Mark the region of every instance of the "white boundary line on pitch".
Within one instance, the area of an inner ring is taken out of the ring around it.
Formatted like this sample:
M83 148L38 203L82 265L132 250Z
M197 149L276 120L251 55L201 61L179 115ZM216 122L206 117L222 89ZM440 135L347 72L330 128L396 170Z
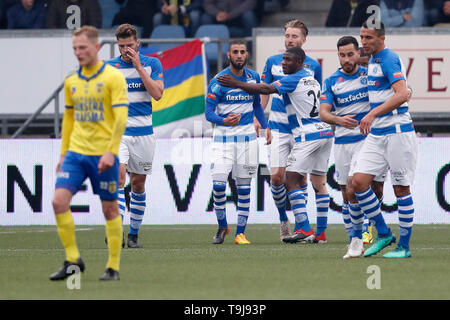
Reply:
M31 230L18 230L4 231L0 231L0 234L6 234L23 233L32 233L37 232L35 233L53 232L57 232L56 228L52 229ZM93 228L78 228L80 229L76 229L76 231L89 231L95 229Z

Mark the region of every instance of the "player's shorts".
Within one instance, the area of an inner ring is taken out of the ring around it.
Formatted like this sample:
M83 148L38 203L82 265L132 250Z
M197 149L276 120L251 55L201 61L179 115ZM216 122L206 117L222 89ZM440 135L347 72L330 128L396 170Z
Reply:
M255 137L248 141L241 141L237 142L231 141L219 141L215 139L212 146L211 171L211 175L223 175L227 176L232 170L232 176L240 178L252 178L256 176L257 172L259 159L258 150L258 142Z
M309 141L296 142L287 160L287 164L286 171L296 172L303 175L310 174L310 173L323 176L327 174L329 158L334 139L328 138L326 139L321 139Z
M154 135L134 136L123 136L119 148L119 159L121 164L127 164L127 171L132 173L149 175L152 171L152 167L155 150L156 140Z
M409 132L405 132L380 136L369 134L363 146L358 154L356 166L354 172L359 173L371 174L376 176L385 171L387 165L390 169L392 185L410 186L413 182L415 173L417 157L417 151L418 147L416 134L413 130Z
M334 144L335 166L336 180L339 185L346 185L349 176L353 176L357 160L357 156L364 143L365 140L362 140L354 143L344 144ZM383 173L375 177L374 180L380 182L384 182L386 177L387 168L386 166Z
M268 145L268 154L269 164L270 168L285 168L287 159L290 154L295 142L292 134L281 133L277 130L272 130L272 141L270 145Z
M68 151L62 164L57 174L57 178L55 188L65 188L75 194L80 190L85 179L89 177L94 194L98 194L101 200L111 201L117 199L117 191L119 171L119 160L116 155L113 167L99 174L98 171L98 166L101 156L90 156Z

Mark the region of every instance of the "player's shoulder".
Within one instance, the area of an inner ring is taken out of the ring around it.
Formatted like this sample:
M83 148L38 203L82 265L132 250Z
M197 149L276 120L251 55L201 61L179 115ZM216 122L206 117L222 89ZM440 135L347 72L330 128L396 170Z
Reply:
M277 64L281 63L281 62L283 58L284 53L281 53L270 56L267 60L266 63L267 64Z
M251 69L245 68L244 69L244 73L246 77L247 80L251 80L253 79L259 81L260 79L260 78L259 74L255 71Z
M161 63L159 59L155 57L149 56L144 55L140 54L140 58L141 62L144 66L145 67L149 66L152 67L161 65Z
M121 72L115 67L109 64L105 63L105 66L103 71L104 73L107 77L107 79L109 79L112 81L122 80L125 81L125 78Z
M312 69L316 69L314 68L320 67L320 63L316 60L307 55L305 57L304 64L309 65L309 67Z
M325 79L325 82L332 83L336 82L337 80L338 82L339 77L343 76L342 75L341 69L339 67L335 72Z
M374 63L383 64L381 65L385 64L394 63L400 60L400 59L397 53L392 50L388 48L386 48L377 54L378 55L373 56L373 61Z
M73 69L69 71L65 76L65 81L66 83L74 81L77 78L78 72L79 69Z

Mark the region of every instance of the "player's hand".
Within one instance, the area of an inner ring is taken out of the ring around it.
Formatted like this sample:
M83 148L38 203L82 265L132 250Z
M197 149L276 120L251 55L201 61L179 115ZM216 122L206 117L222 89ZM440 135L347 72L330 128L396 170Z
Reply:
M229 14L227 12L223 11L219 12L216 16L216 20L219 22L223 22L229 19Z
M262 128L262 127L257 119L254 116L254 127L256 132L256 136L259 137L259 132Z
M178 11L178 6L176 5L168 5L168 7L167 8L170 14L173 15Z
M372 123L375 118L370 112L361 120L360 127L360 132L365 135L368 135L370 132L370 128Z
M221 76L220 75L217 79L221 85L229 87L238 87L238 85L239 81L235 79L232 75L228 74L225 75Z
M129 47L126 48L126 53L127 55L131 60L134 67L134 68L138 69L138 68L142 67L139 56L139 53L131 48Z
M61 155L60 158L59 162L58 163L56 168L56 172L57 172L59 171L61 166L64 161L65 157L65 155Z
M410 20L412 17L411 13L406 13L403 15L403 19L406 21Z
M358 126L358 122L355 118L354 120L355 115L347 115L340 117L339 124L340 125L345 128L349 129L353 129Z
M270 145L272 141L272 136L271 131L269 127L268 126L265 130L266 138L266 145Z
M241 116L241 114L237 114L231 113L224 119L224 125L231 126L235 126L239 123Z
M115 159L115 155L114 154L110 152L106 152L100 159L99 161L98 168L98 173L100 174L105 171L111 169L114 164Z

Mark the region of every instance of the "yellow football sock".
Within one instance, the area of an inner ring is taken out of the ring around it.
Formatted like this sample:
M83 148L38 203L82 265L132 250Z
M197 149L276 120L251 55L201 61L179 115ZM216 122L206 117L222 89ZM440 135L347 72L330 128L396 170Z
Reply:
M57 228L59 236L63 245L65 249L66 255L66 260L70 262L77 262L77 260L80 256L76 243L75 231L75 227L72 215L70 210L63 213L55 215L57 223Z
M117 217L111 220L106 220L106 233L108 245L109 252L109 256L106 268L111 268L119 272L120 257L122 245L122 239L123 235L122 230L122 222L121 217L119 214Z

